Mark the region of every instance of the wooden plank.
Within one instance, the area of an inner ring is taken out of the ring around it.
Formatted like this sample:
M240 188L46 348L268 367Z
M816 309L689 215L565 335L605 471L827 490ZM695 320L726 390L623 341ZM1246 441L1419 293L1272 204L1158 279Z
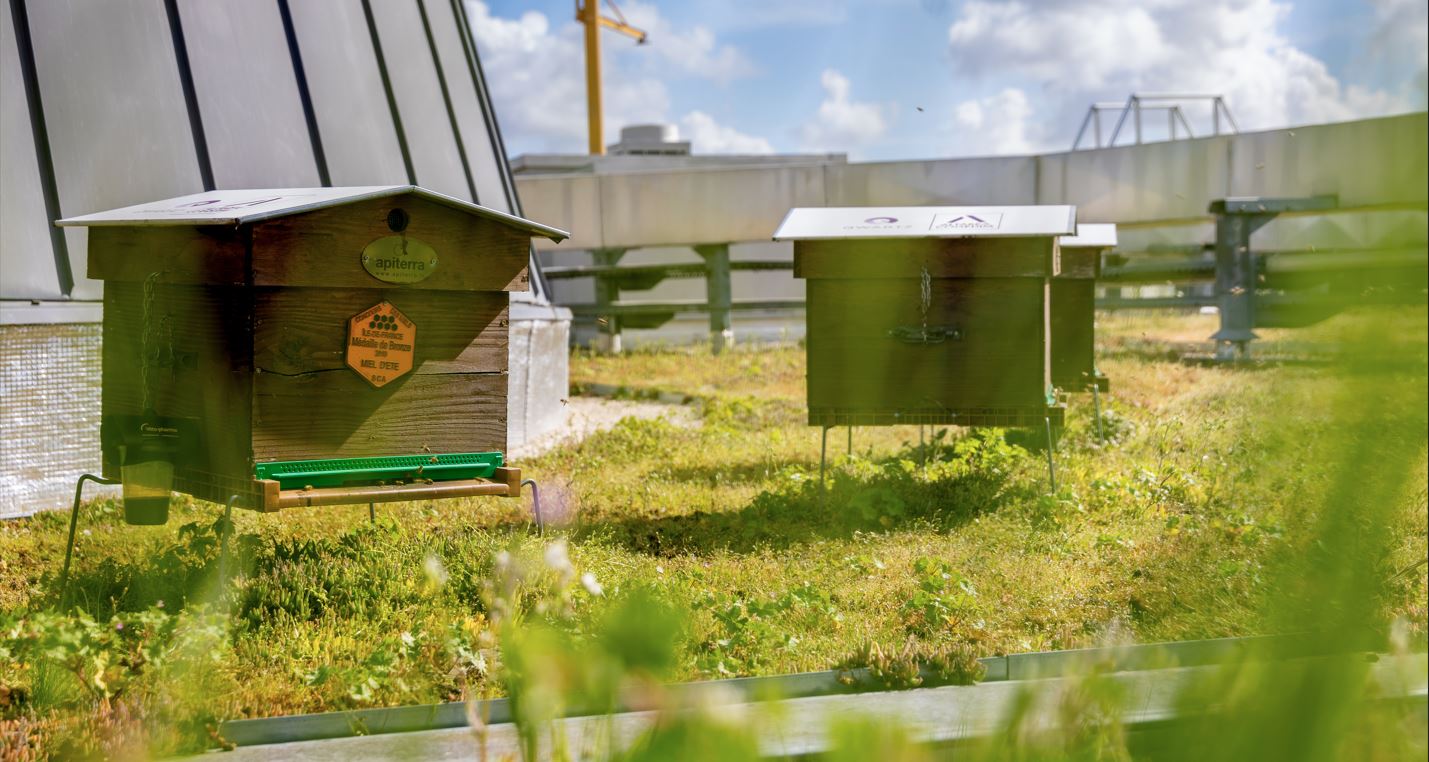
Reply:
M158 272L162 283L187 284L242 285L247 279L247 231L218 226L206 227L113 227L101 226L88 229L88 277L106 281L143 281L152 273Z
M1056 279L1051 282L1051 309L1052 382L1057 386L1070 391L1084 391L1091 382L1095 369L1095 282L1091 280L1068 280Z
M252 267L255 286L303 286L345 288L377 288L392 287L369 274L362 266L361 255L366 246L377 239L396 235L388 226L388 214L396 208L405 211L409 222L403 234L434 247L438 258L435 271L423 281L400 287L405 290L528 291L529 235L493 220L473 216L411 195L363 201L254 224L253 228Z
M492 480L506 484L508 491L506 496L511 497L521 497L521 491L522 473L520 468L506 466L497 468Z
M478 374L407 375L375 390L356 374L344 369L289 376L262 372L255 377L252 439L255 461L384 456L424 453L504 452L507 448L507 377L506 373Z
M1053 237L1040 238L864 240L796 241L794 252L794 276L808 279L875 279L920 277L925 268L932 278L1015 277L1041 278L1056 274L1055 255L1058 245Z
M1065 248L1061 249L1061 271L1059 277L1066 279L1094 279L1099 277L1102 249L1092 248Z
M232 287L156 285L151 306L151 352L156 353L149 367L150 404L160 416L195 419L199 422L198 451L185 454L190 470L235 477L251 477L249 432L251 387L250 307L246 291ZM107 417L144 414L144 378L141 366L144 339L143 284L124 281L106 283L102 356L103 382L102 415ZM120 442L106 432L101 443L107 473L117 473Z
M508 364L509 299L506 292L413 291L394 289L259 288L255 289L254 364L261 372L294 375L318 371L345 369L348 318L386 299L416 324L414 375L506 372Z
M481 479L393 485L379 485L313 489L309 490L283 490L278 496L278 508L284 508L360 504L368 503L444 499L478 496L506 496L509 488L506 483Z

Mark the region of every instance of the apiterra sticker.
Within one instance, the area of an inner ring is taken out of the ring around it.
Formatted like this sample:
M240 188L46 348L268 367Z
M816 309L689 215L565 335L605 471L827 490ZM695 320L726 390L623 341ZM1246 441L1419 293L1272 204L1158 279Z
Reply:
M413 369L416 325L389 302L384 301L351 318L348 324L346 364L375 387L381 387Z
M430 276L437 266L437 253L432 247L416 239L403 235L383 237L373 241L364 248L361 257L362 266L371 276L387 283L408 284L419 282Z

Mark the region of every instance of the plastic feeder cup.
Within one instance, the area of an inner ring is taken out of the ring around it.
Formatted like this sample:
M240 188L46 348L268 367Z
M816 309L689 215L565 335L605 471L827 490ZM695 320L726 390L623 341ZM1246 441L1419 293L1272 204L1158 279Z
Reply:
M173 456L168 447L156 442L124 447L124 462L121 469L124 515L126 523L133 525L164 525L168 520L174 477Z

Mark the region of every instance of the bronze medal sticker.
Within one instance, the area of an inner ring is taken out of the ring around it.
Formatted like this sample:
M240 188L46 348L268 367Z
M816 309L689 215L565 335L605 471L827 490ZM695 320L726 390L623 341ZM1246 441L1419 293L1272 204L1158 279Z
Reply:
M389 302L384 301L351 318L348 323L348 336L346 352L346 364L373 386L379 388L411 371L414 365L416 330L415 324Z

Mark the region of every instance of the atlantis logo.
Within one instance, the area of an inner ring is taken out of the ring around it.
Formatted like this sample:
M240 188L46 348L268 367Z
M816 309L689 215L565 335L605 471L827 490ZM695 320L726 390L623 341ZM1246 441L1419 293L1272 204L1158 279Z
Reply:
M936 214L929 229L933 231L958 230L999 230L1002 219L1002 213L984 213L972 214Z

